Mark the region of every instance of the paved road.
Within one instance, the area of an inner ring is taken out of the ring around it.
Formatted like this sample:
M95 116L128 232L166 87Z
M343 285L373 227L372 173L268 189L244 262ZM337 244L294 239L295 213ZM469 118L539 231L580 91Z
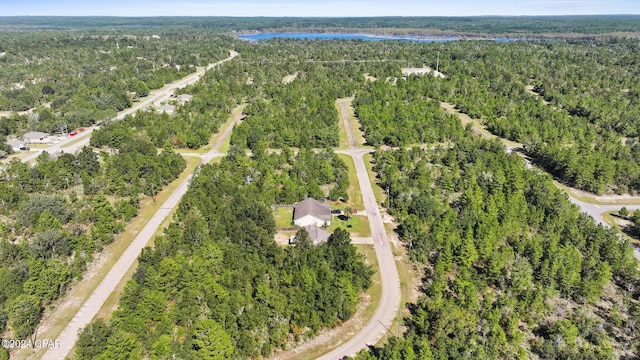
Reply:
M350 155L353 159L365 206L365 210L369 220L376 254L378 260L381 276L382 289L380 302L374 315L366 326L359 332L345 343L318 359L323 360L333 360L340 359L345 356L353 356L360 350L370 345L376 344L378 340L386 334L387 328L391 326L399 309L401 296L400 283L394 258L382 220L363 158L364 154L373 151L359 148L353 130L350 125L346 102L340 102L342 117L349 140L350 148L336 152Z
M156 104L169 99L175 90L183 88L198 81L206 71L219 66L224 63L236 57L239 53L230 49L230 56L192 74L159 90L152 91L149 96L139 103L134 106L119 113L112 121L122 120L126 115L130 115L155 103ZM91 133L99 127L96 126L87 127L85 131L73 137L69 137L51 146L44 150L36 152L25 157L22 161L27 162L35 159L44 151L53 154L62 151L69 153L75 153L83 147L89 144ZM77 141L71 145L67 144Z
M78 331L90 323L107 299L113 292L128 270L132 266L139 255L143 247L147 244L166 217L178 204L188 189L192 174L190 174L177 188L154 215L140 232L95 290L89 297L58 337L61 347L48 350L41 359L54 360L64 359L73 347L77 339ZM221 145L231 133L233 127L242 117L242 111L232 120L232 124L228 126L208 153L202 155L202 163L206 163L216 157L223 156L219 152ZM189 79L178 82L184 84L194 79L192 75ZM238 54L232 51L232 56L226 60L234 57Z
M571 202L578 206L580 210L593 218L596 223L606 227L610 227L603 219L602 214L611 211L619 211L623 206L630 210L640 210L640 204L625 205L619 204L594 204L582 201L574 197L570 193L565 192ZM498 138L504 143L506 152L511 152L523 146L521 144L502 138L490 133L484 129L479 129L480 124L473 120L467 115L456 110L454 106L445 102L441 102L441 106L447 113L457 115L460 119L464 126L469 123L473 124L473 129L479 134L487 139ZM529 159L525 159L525 166L531 170L536 169L542 173L544 170L534 167ZM634 256L640 261L640 249L634 246Z

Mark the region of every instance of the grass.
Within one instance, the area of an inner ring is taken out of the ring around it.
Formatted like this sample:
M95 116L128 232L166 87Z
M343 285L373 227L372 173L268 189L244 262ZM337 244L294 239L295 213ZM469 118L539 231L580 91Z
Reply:
M621 229L619 225L615 221L614 217L619 217L619 211L609 211L602 214L603 220L610 226L627 239L634 244L640 244L640 240L631 236ZM633 213L631 210L628 217L630 218Z
M367 216L355 215L350 218L348 225L346 220L342 220L339 216L334 216L330 226L328 227L327 231L331 233L338 228L342 228L348 231L352 236L361 237L371 237L371 232L369 222Z
M347 165L348 169L349 182L350 184L347 192L349 196L349 200L347 203L353 206L359 210L364 210L364 204L359 182L358 180L354 162L351 156L343 154L338 154L338 157Z
M214 146L216 142L226 129L233 124L233 120L242 112L247 105L247 103L243 103L235 107L223 125L219 128L218 132L211 137L209 142L209 146ZM229 139L225 139L225 141L222 145L220 152L224 152L228 150L228 145L226 150L221 149L225 146L225 143L228 143Z
M293 207L283 207L281 208L275 208L272 212L275 222L277 228L288 228L293 227L292 223L293 219Z
M169 184L160 192L156 196L155 203L149 198L145 198L141 203L139 213L129 224L123 233L119 234L114 242L103 250L99 258L106 259L96 271L95 275L91 279L85 278L73 287L68 294L78 299L78 303L71 308L64 309L62 313L55 314L58 321L45 331L38 334L39 338L56 339L73 318L80 308L101 282L140 231L185 178L193 172L201 160L197 158L186 158L187 167L178 178ZM114 309L124 286L136 268L136 263L129 270L117 287L116 291L112 294L95 317L99 318L108 316L107 309ZM37 353L37 358L41 357L47 349L42 349ZM33 354L29 354L31 359Z
M359 119L355 116L353 107L351 103L349 103L348 110L349 114L350 124L353 130L357 143L362 146L366 143L366 140L362 131L361 131Z
M601 205L635 205L640 203L640 197L637 196L630 198L611 199L606 201L596 199L594 195L582 191L578 191L561 183L554 179L554 185L573 197L574 198L583 202L592 204Z
M279 354L275 358L288 360L289 359L316 359L347 341L361 329L368 324L375 313L380 302L382 288L380 272L377 259L373 245L354 245L359 253L365 255L367 265L371 266L376 271L372 277L372 286L360 297L368 300L363 306L359 306L352 318L334 330L336 332L326 341L317 343L300 353Z
M221 153L228 153L230 146L230 137L228 137L222 142L219 151Z
M341 115L341 109L340 105L338 101L335 101L335 106L337 113L339 121L338 120L339 128L339 144L338 149L346 149L350 146L349 145L348 139L346 131L344 127L344 122Z
M384 204L387 197L383 189L377 184L376 180L377 176L376 172L374 172L373 167L373 154L365 154L363 157L365 164L373 190L375 198L378 204Z

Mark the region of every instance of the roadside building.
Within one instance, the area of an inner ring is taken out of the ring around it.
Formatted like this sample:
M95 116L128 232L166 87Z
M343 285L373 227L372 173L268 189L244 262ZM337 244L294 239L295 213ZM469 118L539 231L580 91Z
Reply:
M182 94L177 96L177 100L182 104L183 104L189 101L193 98L193 95L187 94Z
M164 105L159 106L157 110L160 114L161 113L165 112L171 114L175 112L176 107L173 105L168 104L164 104Z
M308 198L297 203L294 209L294 224L301 227L312 225L319 227L327 225L330 225L332 218L331 211L329 205L320 202L312 198Z
M17 139L12 139L5 142L11 147L13 151L25 150L29 150L28 144L25 141Z
M30 144L37 143L43 144L45 143L49 143L53 140L50 138L50 134L42 132L33 131L25 133L22 139L26 142Z
M326 242L329 238L330 234L322 228L311 225L308 225L303 228L308 234L314 245L318 245L318 244ZM289 238L289 244L295 244L295 234Z

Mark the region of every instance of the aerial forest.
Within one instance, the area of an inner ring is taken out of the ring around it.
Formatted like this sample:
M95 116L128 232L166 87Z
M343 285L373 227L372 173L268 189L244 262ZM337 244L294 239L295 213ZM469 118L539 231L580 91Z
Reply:
M87 273L87 269L155 203L156 196L172 182L192 174L187 191L161 231L143 251L111 314L93 322L80 331L72 359L253 359L274 357L345 323L355 315L378 269L352 244L351 233L338 227L324 243L314 244L305 230L294 233L294 246L277 243L272 205L295 203L309 197L342 204L348 202L354 172L335 152L346 147L336 100L348 99L369 152L380 209L396 225L388 232L399 240L395 253L404 255L417 277L416 299L402 308L401 326L382 343L360 351L354 359L634 359L640 351L637 330L640 319L640 277L632 241L581 212L556 183L595 195L640 195L640 68L638 64L637 17L530 19L387 18L371 19L180 18L114 19L0 19L0 131L8 141L31 131L49 132L64 138L69 130L96 125L89 144L78 152L49 154L39 144L29 151L42 153L33 161L21 162L24 152L1 148L0 186L0 328L4 338L27 338L35 334L42 320ZM358 30L396 35L460 36L463 40L437 42L275 39L253 42L237 39L237 33L276 29L291 31ZM167 102L176 106L174 112L161 112L154 106L117 118L118 113L149 98L154 91L229 56L231 50L239 55L205 72L199 81L179 89ZM198 163L211 150L214 139L236 115L239 121L211 163ZM639 225L640 211L630 214L620 215ZM439 70L443 76L433 76L426 68ZM181 103L178 95L193 96Z

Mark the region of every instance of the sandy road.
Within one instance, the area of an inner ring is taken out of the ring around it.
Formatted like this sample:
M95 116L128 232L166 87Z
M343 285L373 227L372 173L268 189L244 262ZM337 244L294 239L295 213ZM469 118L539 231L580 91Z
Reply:
M382 292L378 308L367 325L349 340L335 349L319 358L323 360L333 360L340 359L346 356L353 356L360 350L374 344L387 333L387 328L391 326L399 309L401 297L400 283L394 257L379 210L364 161L363 155L373 151L368 149L359 148L357 141L350 122L347 107L347 102L341 100L340 105L342 120L348 136L350 148L346 150L340 150L335 152L349 155L353 158L359 183L363 198L366 214L369 220L373 241L381 275Z
M50 349L43 355L42 359L60 360L66 357L75 344L79 330L91 322L102 306L123 278L130 267L134 264L142 249L149 241L168 215L178 204L188 189L192 174L190 174L175 190L139 233L122 255L64 329L57 339L61 343L60 347ZM222 156L219 151L221 146L230 135L234 125L242 119L242 111L226 126L224 131L218 138L216 142L208 153L202 155L202 163L206 163L216 157ZM175 84L178 87L198 80L202 74L194 74L188 78ZM231 56L218 64L237 56L237 52L232 52ZM52 319L52 321L66 321L63 319ZM164 92L171 92L167 88Z

